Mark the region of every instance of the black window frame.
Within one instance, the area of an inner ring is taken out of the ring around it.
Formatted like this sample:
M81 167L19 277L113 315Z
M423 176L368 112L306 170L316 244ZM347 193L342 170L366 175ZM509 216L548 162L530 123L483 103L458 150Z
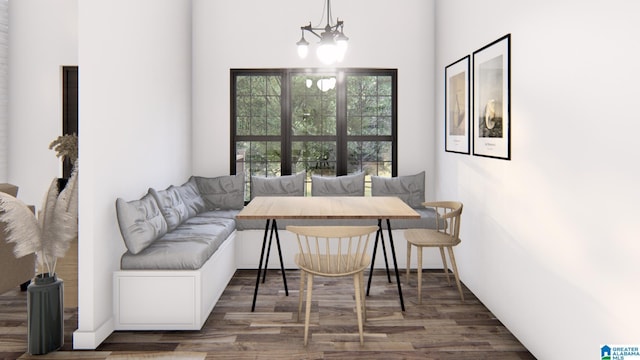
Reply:
M230 69L230 174L237 174L236 143L240 141L281 141L281 175L292 175L292 142L297 141L323 141L323 139L334 141L334 136L325 137L316 135L305 136L292 134L293 113L291 103L292 76L302 74L335 76L337 96L336 103L336 176L348 175L348 153L347 144L351 141L391 141L391 167L392 177L396 177L398 165L397 137L398 131L397 69L383 68L342 68L330 69L318 68L312 69L286 68L268 69L251 68L247 69ZM281 76L281 130L280 135L238 135L236 124L237 115L236 110L237 101L236 80L238 76ZM391 99L392 105L391 118L391 135L347 135L347 76L391 76Z

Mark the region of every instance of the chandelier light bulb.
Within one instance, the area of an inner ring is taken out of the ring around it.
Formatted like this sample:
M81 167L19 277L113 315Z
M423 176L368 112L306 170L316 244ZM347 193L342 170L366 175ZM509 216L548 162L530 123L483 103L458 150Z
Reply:
M320 61L325 65L329 65L337 61L338 55L338 50L336 44L325 43L320 45L317 49L316 53Z

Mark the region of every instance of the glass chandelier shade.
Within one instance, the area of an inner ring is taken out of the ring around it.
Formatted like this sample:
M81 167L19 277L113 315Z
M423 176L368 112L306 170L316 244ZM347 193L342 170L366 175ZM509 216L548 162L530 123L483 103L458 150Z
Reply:
M297 47L298 56L302 59L306 58L308 54L309 48L309 44L304 37L304 32L303 30L302 38L296 43Z

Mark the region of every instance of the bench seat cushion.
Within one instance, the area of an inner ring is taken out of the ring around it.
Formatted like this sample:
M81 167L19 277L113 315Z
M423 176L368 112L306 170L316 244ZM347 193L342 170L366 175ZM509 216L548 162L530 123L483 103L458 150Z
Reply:
M414 208L414 210L420 214L421 218L419 219L399 219L391 220L391 225L392 229L406 229L413 228L436 229L436 214L435 209L431 208L426 208ZM387 221L383 221L383 229L387 229L386 222ZM441 225L444 224L441 220Z
M235 223L234 219L217 218L198 215L187 220L168 233L156 240L149 246L135 255L128 251L121 257L121 269L126 270L197 270L202 266L235 229Z
M231 209L223 210L217 209L219 210L212 210L203 212L198 214L198 217L205 218L218 218L231 219L235 219L236 215L242 210L235 210Z

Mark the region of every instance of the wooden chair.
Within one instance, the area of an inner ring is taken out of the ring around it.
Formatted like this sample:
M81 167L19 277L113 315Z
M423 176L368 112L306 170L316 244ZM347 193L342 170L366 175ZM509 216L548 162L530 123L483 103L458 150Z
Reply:
M442 201L438 202L426 202L422 204L426 207L434 207L438 215L436 223L436 229L409 229L405 230L405 237L407 241L407 284L409 280L410 269L411 249L415 245L418 249L418 267L417 271L418 275L418 295L419 303L422 303L421 295L422 275L422 251L424 247L439 247L443 266L449 285L451 284L449 274L444 248L447 248L451 262L453 271L461 300L464 301L464 297L458 273L453 250L454 246L458 245L461 241L459 237L460 219L463 207L463 203L452 201Z
M353 276L355 293L356 309L360 339L360 343L364 344L363 329L363 317L366 318L366 311L364 291L364 270L369 266L371 259L367 252L371 236L378 230L378 226L287 226L287 230L295 234L298 241L299 251L294 260L301 270L301 275L298 314L298 322L301 313L305 282L307 280L306 308L304 335L304 345L307 346L313 282L314 276L336 277Z

